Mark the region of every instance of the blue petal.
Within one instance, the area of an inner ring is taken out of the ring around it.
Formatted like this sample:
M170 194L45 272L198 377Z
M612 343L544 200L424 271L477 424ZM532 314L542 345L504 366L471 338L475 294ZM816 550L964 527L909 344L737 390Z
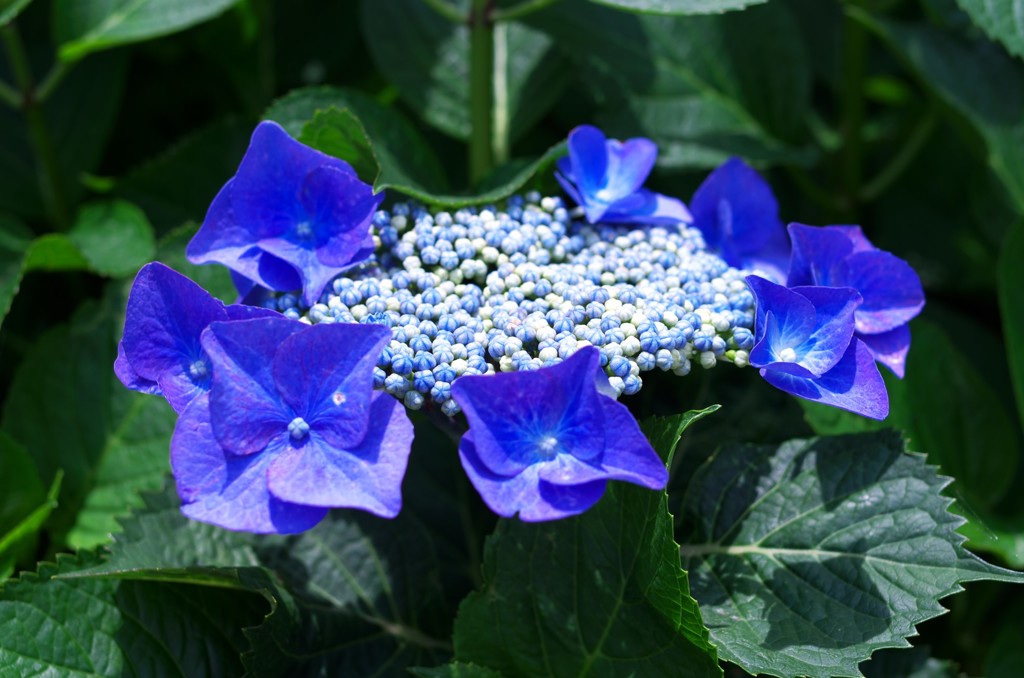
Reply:
M214 436L210 420L209 395L204 394L193 401L182 413L175 428L171 443L171 464L182 505L182 512L188 517L229 529L263 533L297 533L313 527L326 515L326 509L285 502L270 495L267 489L266 472L271 459L268 455L235 456L223 450Z
M133 284L128 300L122 345L125 358L139 379L159 384L163 394L179 413L197 391L208 389L208 377L199 376L193 377L189 367L205 360L199 339L204 328L212 322L228 319L223 304L192 281L160 263L150 263L140 270Z
M603 419L606 431L613 433L607 436L606 448L601 459L601 464L605 471L608 479L625 481L655 490L664 489L668 481L668 472L665 465L642 432L635 418L625 406L606 398L602 402Z
M888 399L884 382L866 345L855 337L839 363L823 376L815 379L804 379L767 368L761 369L761 375L772 385L795 396L845 409L870 418L881 420L888 415Z
M465 413L476 442L476 455L486 467L496 474L510 476L518 474L531 465L554 458L558 454L570 454L585 461L599 457L605 446L604 426L595 425L601 418L601 399L593 375L599 367L600 351L588 346L561 363L532 372L515 372L459 377L452 386L452 396Z
M657 156L657 146L648 138L634 138L625 141L609 140L606 144L607 161L606 180L604 186L598 190L595 197L599 200L610 203L636 192L642 187L653 167Z
M834 270L834 284L852 287L858 290L863 297L863 303L856 311L856 328L859 333L874 334L890 331L906 323L919 314L924 305L924 294L919 277L907 262L887 252L877 250L854 253L838 263Z
M568 137L568 146L573 178L579 191L585 202L589 202L591 197L605 185L608 168L607 140L603 132L593 126L583 125L572 130Z
M855 289L847 287L795 287L794 291L810 301L815 308L815 329L803 345L798 348L797 352L801 357L799 363L816 375L824 374L834 366L846 351L853 336L855 314L862 302L861 296Z
M596 504L604 493L606 482L601 480L575 485L555 485L540 480L538 476L539 465L527 467L519 474L512 477L495 474L482 462L478 454L472 430L463 435L459 448L460 460L471 482L489 508L496 514L506 517L512 517L518 513L520 519L530 522L554 520L580 514Z
M685 205L679 200L645 189L641 189L633 194L609 206L602 218L603 221L611 223L636 223L673 226L682 223L690 223L692 218Z
M309 439L302 444L285 444L269 469L268 482L271 493L280 499L318 506L362 509L388 519L400 513L402 502L401 489L413 438L413 427L402 406L391 396L377 392L368 415L372 425L362 442L348 449L339 449L321 437L312 423Z
M114 364L114 368L115 374L124 386L130 389L144 393L154 395L161 395L159 385L155 382L142 378L137 374L125 355L123 347L123 342L119 342L117 348L117 357Z
M867 347L875 360L886 366L899 378L904 378L906 358L910 345L911 337L908 325L903 325L890 331L878 334L855 334Z
M772 346L782 343L793 345L804 341L814 329L815 312L813 304L800 294L758 276L751 275L744 278L755 297L755 340L760 343L765 336L767 312L772 311L779 323L778 332L762 350L769 350ZM768 363L775 359L771 353L766 353L764 357ZM753 361L753 352L758 350L755 345L751 357Z
M210 404L214 425L214 433L221 446L233 454L242 455L252 454L263 450L271 439L287 431L287 426L297 414L283 400L275 384L272 368L275 351L289 336L309 327L295 321L279 317L214 323L202 334L202 343L212 363L214 376L210 396Z
M274 383L283 400L297 415L302 417L333 447L350 448L359 444L367 431L373 383L373 370L383 348L391 339L391 331L379 325L353 324L318 324L300 330L284 339L274 353L272 373Z
M794 223L789 225L788 230L792 244L792 254L789 275L787 283L789 287L814 285L833 286L832 276L834 267L853 252L856 243L852 232L848 228L832 227L814 227Z
M758 173L738 158L733 157L714 170L697 189L690 204L695 226L700 229L710 249L719 251L727 263L736 267L744 267L752 257L764 256L766 252L777 250L787 255L785 230L778 214L778 204L770 187Z

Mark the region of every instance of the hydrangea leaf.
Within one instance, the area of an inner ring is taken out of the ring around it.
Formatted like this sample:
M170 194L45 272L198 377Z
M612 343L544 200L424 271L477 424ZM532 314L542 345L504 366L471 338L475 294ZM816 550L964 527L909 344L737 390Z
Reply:
M993 39L1002 43L1008 51L1024 59L1024 0L957 0L957 4L970 16L975 25L979 26Z
M48 492L43 485L31 459L24 448L6 434L0 431L0 582L13 573L17 561L31 557L36 545L36 538L43 524L57 504L56 500L62 480L62 473L56 475Z
M128 60L127 52L102 54L78 65L65 78L41 106L54 151L57 183L67 204L76 204L86 191L81 175L96 171L119 113ZM38 182L30 131L24 117L15 109L3 106L0 112L0 172L6 179L0 183L0 210L33 221L48 219L52 222L59 220L56 211L48 208ZM61 220L69 221L73 214L61 214Z
M0 325L6 316L19 290L24 271L26 252L30 246L31 233L21 223L14 219L0 215Z
M470 134L469 97L469 29L467 24L457 25L436 14L431 8L416 0L395 0L385 3L363 0L361 9L363 32L375 63L413 110L419 111L428 124L457 139L467 140ZM505 22L495 27L494 57L494 121L497 134L503 128L511 142L530 130L557 100L571 72L571 63L548 35L519 22Z
M858 665L878 649L905 647L917 624L945 612L938 599L960 591L963 582L985 579L1024 583L1022 574L992 566L966 551L956 530L964 521L947 510L952 500L939 493L950 482L925 463L923 455L906 452L903 440L892 430L839 437L789 441L778 446L727 445L695 471L683 500L683 524L691 527L681 550L683 565L690 570L692 588L723 659L737 664L753 675L861 676Z
M187 261L185 254L185 248L198 230L198 224L190 221L169 232L158 241L156 259L194 281L214 297L228 304L234 303L238 296L229 272L224 266L214 266L194 265Z
M589 672L646 675L672 675L685 665L689 675L721 676L721 671L695 601L690 597L686 573L678 567L678 548L672 537L672 520L665 493L613 482L602 500L585 514L560 521L532 524L504 519L485 547L483 588L471 594L461 604L455 627L455 658L493 668L509 675L583 675ZM684 416L644 423L658 453L667 457L691 417Z
M449 195L429 189L434 182L426 182L414 177L407 163L403 160L401 148L388 136L375 137L367 136L369 128L363 128L363 119L357 118L349 111L327 110L316 110L311 121L304 126L300 140L316 149L347 161L363 163L367 179L376 177L373 189L393 191L433 205L453 207L498 201L517 191L529 180L564 154L564 144L557 144L538 159L495 181L493 186L474 196ZM375 163L379 171L372 169Z
M60 555L57 564L41 564L38 573L27 573L4 583L0 589L0 664L12 675L36 675L49 673L71 676L138 674L156 676L240 675L239 653L247 646L241 628L256 624L266 612L266 601L248 592L186 586L163 583L90 579L60 579L56 577L99 562L97 555L84 551L74 557Z
M529 18L526 22L548 33L577 63L575 87L604 104L595 121L612 139L643 135L658 143L658 162L661 167L715 167L734 154L755 162L807 162L814 159L800 115L810 98L810 65L793 15L784 4L776 3L719 16L677 17L632 15L583 0L563 0ZM774 54L770 64L759 56L768 52Z
M59 55L64 61L75 61L88 53L171 34L218 16L237 3L239 0L57 0L54 5L53 14L54 33L60 46Z
M1024 306L1024 272L1018 264L1024 259L1024 225L1019 225L1006 236L1001 250L997 276L999 301L1007 352L1017 405L1017 410L1020 424L1024 428L1024 357L1016 347L1024 346L1024 316L1020 311Z
M218 190L234 174L248 144L252 130L251 124L228 120L204 127L177 140L162 153L116 180L113 192L115 196L128 200L141 207L152 223L158 235L163 236L188 221L201 222ZM202 282L200 277L186 273L190 278Z
M67 539L73 546L86 547L103 542L117 526L114 517L139 504L138 491L158 488L168 467L168 441L174 422L174 412L160 399L127 391L117 381L111 368L116 354L114 304L123 308L123 302L112 302L110 306L88 305L83 307L70 326L59 326L44 334L34 345L17 369L4 409L1 428L27 448L44 483L50 484L60 468L66 474L59 498L61 504L50 518L57 544Z
M972 44L930 27L881 20L856 8L849 8L849 15L863 23L880 37L892 51L907 62L928 88L934 91L941 100L966 119L979 132L987 147L989 164L1008 190L1018 211L1024 211L1024 93L1022 86L1021 64L999 50L990 49L988 44Z
M673 15L685 15L714 14L743 9L749 6L764 3L768 0L594 0L595 2L631 12Z
M334 511L314 529L299 535L265 537L230 531L184 518L173 486L146 498L145 507L122 521L124 530L114 538L108 559L67 575L71 578L108 578L204 584L249 589L270 599L272 610L262 625L245 630L251 641L242 659L249 669L265 675L307 675L338 671L348 675L366 675L386 666L399 670L406 665L437 665L449 659L445 641L452 614L441 586L445 577L436 554L434 541L410 510L390 522L352 511ZM335 642L342 634L347 640L340 648Z
M88 263L91 270L102 275L118 278L132 275L144 264L152 260L155 255L155 241L152 227L145 215L137 206L122 200L89 203L81 209L73 226L68 235L70 239L78 248Z
M359 121L372 145L377 160L388 169L389 181L397 185L422 186L425 191L436 193L443 192L448 188L444 169L431 147L425 142L420 133L399 110L385 106L363 93L352 89L331 87L312 87L295 90L274 102L264 113L264 118L278 122L294 137L299 138L307 125L311 124L318 111L327 111L331 108L350 111ZM312 143L319 150L335 155L330 148L324 148ZM374 187L380 191L382 178L378 177ZM361 178L369 182L371 177L360 174ZM325 127L331 120L324 120Z

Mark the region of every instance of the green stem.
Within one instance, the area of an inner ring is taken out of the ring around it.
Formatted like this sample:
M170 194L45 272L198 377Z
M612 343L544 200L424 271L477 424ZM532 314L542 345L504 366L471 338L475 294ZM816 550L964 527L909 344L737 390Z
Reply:
M542 9L557 2L559 0L524 0L523 2L503 10L496 10L493 14L493 19L495 23L517 20Z
M58 60L36 88L34 100L38 103L44 103L63 79L66 74L71 70L71 63Z
M840 131L843 141L840 157L840 173L848 208L856 216L860 194L863 155L862 150L862 130L865 112L864 85L868 40L868 34L863 25L848 16L844 18L842 39L843 49L842 63L843 75L843 84L840 94L840 104L841 118Z
M469 167L470 181L475 186L494 168L493 137L493 115L494 32L490 14L493 0L473 0L470 21L470 111L471 127Z
M457 24L461 24L465 22L466 18L459 10L459 9L445 0L423 0L424 4L446 19Z
M21 91L21 106L29 128L30 139L36 156L38 179L43 197L53 222L59 230L66 230L69 218L68 208L54 148L36 92L31 71L23 44L12 23L0 28L0 36L5 44L13 76L18 87Z
M872 201L889 189L911 163L929 139L937 124L937 116L934 109L929 109L925 117L920 120L903 145L882 170L872 179L865 184L861 192L861 200L866 201Z

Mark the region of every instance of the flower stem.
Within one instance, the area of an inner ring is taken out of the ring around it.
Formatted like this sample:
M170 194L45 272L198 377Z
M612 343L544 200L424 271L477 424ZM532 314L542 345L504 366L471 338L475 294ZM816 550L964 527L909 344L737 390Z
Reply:
M494 72L494 28L491 18L492 0L472 0L471 14L469 18L470 42L470 108L471 134L469 144L469 172L471 184L476 185L494 168L493 128Z
M20 106L25 116L33 149L36 156L38 179L42 194L51 218L59 230L67 230L69 216L68 207L54 147L48 130L35 86L25 50L19 35L12 23L0 28L0 35L5 45L12 73L16 83L21 92Z

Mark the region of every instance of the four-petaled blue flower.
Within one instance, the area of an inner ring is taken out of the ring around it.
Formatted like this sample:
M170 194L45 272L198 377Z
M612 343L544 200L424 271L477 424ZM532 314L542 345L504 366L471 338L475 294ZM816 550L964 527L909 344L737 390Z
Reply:
M815 285L855 288L864 300L855 313L855 337L864 343L874 359L886 366L898 377L903 377L910 338L908 322L920 312L924 305L924 295L919 277L906 261L874 247L857 226L813 227L790 223L789 232L793 245L792 258L788 286Z
M709 249L716 252L731 266L760 272L779 283L785 282L790 249L784 226L779 216L778 204L770 187L758 173L738 158L733 157L714 170L697 189L690 204L695 226L701 231Z
M394 398L373 390L373 367L392 334L379 325L329 324L310 326L280 317L234 322L213 322L202 334L202 344L213 367L212 390L192 401L180 416L171 441L171 462L184 515L230 529L264 533L289 533L307 530L321 520L329 507L358 508L383 517L394 517L401 510L401 487L414 432L403 407Z
M654 165L658 149L650 139L634 138L623 142L607 139L599 129L586 125L575 128L568 136L568 157L559 159L556 177L569 196L582 207L589 222L632 223L670 225L691 222L691 215L681 201L641 188Z
M286 292L301 289L306 306L315 303L329 281L345 270L367 259L374 252L370 224L384 194L374 195L372 187L359 180L351 165L296 142L278 124L267 121L258 125L236 175L228 181L215 198L198 233L186 248L189 260L196 264L216 262L228 267L243 298L257 287Z
M200 345L200 334L211 322L279 316L275 311L250 306L232 305L226 306L188 278L159 263L149 263L138 272L129 295L123 337L118 346L118 355L114 365L115 373L126 387L146 393L162 395L179 414L196 397L208 390L211 382L212 370L208 357Z
M748 360L770 384L793 395L849 410L870 418L883 419L888 415L888 399L883 380L866 345L854 336L854 317L863 300L857 290L847 287L803 287L787 288L756 276L748 276L746 280L756 299L755 342Z
M465 412L470 427L458 447L463 467L482 498L494 512L509 518L517 513L523 521L546 521L583 513L601 498L608 480L623 480L654 489L665 488L669 473L626 407L606 395L606 379L600 369L600 351L587 346L562 363L533 371L459 377L452 386L452 396Z

